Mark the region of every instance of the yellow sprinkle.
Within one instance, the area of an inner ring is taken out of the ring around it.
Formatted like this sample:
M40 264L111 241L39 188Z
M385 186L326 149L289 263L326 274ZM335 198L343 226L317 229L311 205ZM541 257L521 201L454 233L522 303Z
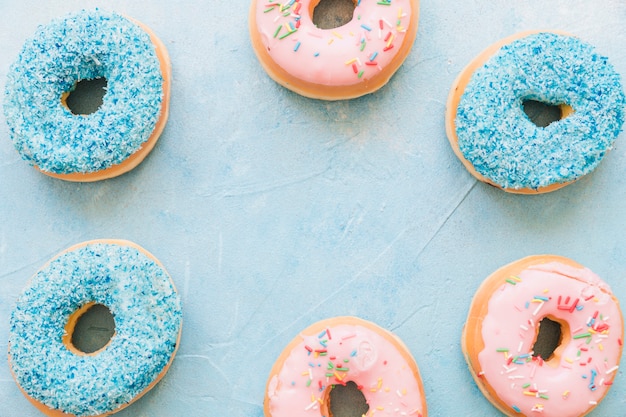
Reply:
M345 65L349 65L357 61L357 60L356 56L355 58L349 60L345 62Z
M565 360L566 361L571 364L572 362L573 364L573 360L570 358L566 357Z
M536 393L535 393L528 391L524 391L523 394L529 396L536 396Z
M384 411L384 407L382 406L377 406L377 409L382 411L383 409Z
M398 11L398 18L400 19L402 16L402 8L399 8Z
M331 33L337 37L337 38L342 39L342 37L338 32L334 31Z
M339 380L340 381L342 381L343 377L341 376L336 372L334 372L334 374L335 378Z
M604 347L603 347L602 343L599 343L598 346L601 352L602 350L603 352Z
M386 46L389 47L394 39L394 35L391 35Z
M548 290L547 288L543 290L543 293L548 293L549 292L549 288Z
M332 38L330 38L328 42L328 44L329 46L332 42L333 44L334 39Z

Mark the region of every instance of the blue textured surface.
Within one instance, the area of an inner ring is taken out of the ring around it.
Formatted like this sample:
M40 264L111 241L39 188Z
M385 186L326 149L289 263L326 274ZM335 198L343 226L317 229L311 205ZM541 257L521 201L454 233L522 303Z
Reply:
M20 296L11 317L11 327L9 339L12 370L21 386L30 396L52 408L81 417L101 414L112 411L130 402L153 382L168 363L175 349L182 318L181 304L168 275L157 263L131 246L93 243L62 254L38 271ZM115 334L106 349L93 356L73 354L62 342L66 324L70 315L82 306L91 302L107 306L115 319Z
M46 171L58 174L89 173L102 170L122 162L139 149L149 138L159 116L163 94L160 64L148 35L136 25L120 15L99 10L85 10L55 19L51 22L44 22L34 35L24 42L23 48L9 71L6 83L4 113L10 127L14 145L24 159ZM60 100L62 94L71 91L77 81L104 77L107 81L107 90L100 110L92 114L76 117Z
M185 320L180 349L168 374L151 392L115 417L227 416L232 417L261 417L265 383L274 360L300 330L320 319L338 315L358 315L394 332L406 343L420 367L431 417L479 417L499 415L474 384L460 350L460 336L472 296L484 278L500 266L527 255L546 252L567 256L587 266L609 283L619 299L626 300L626 175L626 137L623 132L595 172L557 192L534 196L512 195L478 182L469 175L450 148L444 129L444 109L450 86L463 67L483 49L502 38L524 30L550 28L565 30L594 45L602 56L608 56L618 73L626 75L626 3L622 0L532 0L422 1L417 40L409 57L387 85L375 94L346 102L322 102L303 98L277 85L263 72L250 46L247 27L248 0L225 3L195 0L180 1L110 0L105 6L148 24L167 46L174 67L170 119L155 149L137 169L117 178L92 184L74 184L48 178L25 164L14 150L4 118L0 114L0 352L7 350L10 314L20 292L37 269L59 251L75 243L94 238L111 237L130 239L148 249L167 267L181 295ZM38 25L74 10L105 4L87 0L48 1L0 2L0 85L4 85L9 66ZM0 416L42 417L19 392L5 362L0 360ZM622 416L626 407L626 377L621 369L610 392L591 417Z
M472 76L464 91L457 109L456 126L459 148L465 157L479 173L501 187L513 189L528 188L534 189L576 180L594 170L610 148L623 126L625 98L620 78L606 57L598 55L590 45L576 38L552 33L531 34L504 46ZM573 108L573 114L544 128L538 127L524 114L523 103L526 99L554 105L567 104Z

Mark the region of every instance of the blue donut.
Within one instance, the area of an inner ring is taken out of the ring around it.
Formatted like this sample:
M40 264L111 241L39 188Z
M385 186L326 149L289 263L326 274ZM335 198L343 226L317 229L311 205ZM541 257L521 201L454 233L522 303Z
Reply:
M478 57L459 77L451 89L446 116L446 124L450 141L456 153L470 171L475 171L479 179L511 192L543 192L562 187L593 171L603 158L622 129L625 99L619 76L606 58L597 54L592 46L572 36L549 32L536 32L516 35L493 46ZM550 105L567 107L574 112L544 128L535 125L523 111L523 102L531 99ZM494 49L494 55L485 58ZM470 78L466 71L473 71Z
M115 13L94 10L77 12L38 28L33 37L27 40L8 73L4 100L4 111L14 145L22 157L41 171L54 176L76 175L65 179L81 181L96 180L84 175L112 171L106 178L120 174L135 167L152 148L162 129L167 118L169 93L169 60L164 46L146 27ZM102 105L96 112L86 115L74 115L64 103L65 97L75 88L77 81L106 78L107 86ZM113 170L136 154L142 157L130 167L120 172ZM147 147L147 152L137 152Z
M35 274L18 299L10 320L9 360L14 378L26 397L45 412L60 412L75 416L94 416L116 412L125 407L151 388L165 374L177 350L182 324L181 303L169 276L160 263L144 249L128 241L111 240L88 241L72 247L58 255ZM91 303L101 304L109 308L115 320L115 332L107 346L92 354L77 354L77 350L67 345L65 332L68 321L82 307Z

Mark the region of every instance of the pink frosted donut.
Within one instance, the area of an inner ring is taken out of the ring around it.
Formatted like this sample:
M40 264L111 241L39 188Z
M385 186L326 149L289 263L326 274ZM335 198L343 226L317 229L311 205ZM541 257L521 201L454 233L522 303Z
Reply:
M353 382L362 393L369 408L365 416L396 416L426 417L427 413L423 387L417 365L406 347L396 336L372 323L353 317L337 317L318 322L307 328L286 347L272 368L267 385L264 405L265 417L308 417L321 416L332 417L330 392L338 386Z
M286 0L280 3L269 0L252 0L249 22L252 45L263 67L274 80L289 89L307 97L331 100L354 98L376 91L386 83L400 66L410 51L417 33L419 6L419 0L354 0L355 8L352 20L345 25L332 29L320 29L312 21L313 11L321 0Z
M463 333L462 347L471 372L479 388L498 409L508 416L536 416L572 417L587 415L606 395L617 373L623 346L623 320L619 304L607 284L591 271L569 259L551 255L543 255L524 258L499 269L485 280L474 297ZM537 355L540 326L546 318L560 326L556 347L548 357Z

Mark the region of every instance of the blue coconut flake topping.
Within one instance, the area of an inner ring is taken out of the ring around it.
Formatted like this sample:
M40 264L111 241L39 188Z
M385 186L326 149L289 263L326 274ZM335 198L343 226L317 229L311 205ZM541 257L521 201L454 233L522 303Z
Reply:
M14 145L23 158L43 171L59 174L88 173L102 170L122 162L139 149L149 138L159 117L163 96L163 79L158 57L148 34L136 24L117 14L94 10L75 13L39 28L31 39L26 41L17 59L10 68L7 79L4 101L4 110ZM78 81L105 77L108 83L100 110L88 115L74 115L61 101L63 94L71 91Z
M606 58L595 53L592 46L573 37L549 33L538 33L517 40L503 47L473 74L464 91L457 109L456 130L460 151L481 175L504 188L516 189L525 188L535 189L553 184L573 181L595 169L622 129L625 99L620 78ZM574 113L543 128L535 125L524 112L522 103L526 100L533 100L553 105L567 104L573 108Z
M9 343L9 355L16 380L25 392L34 399L54 409L78 416L91 416L110 412L131 401L147 387L167 365L175 351L177 338L182 322L181 304L168 275L156 262L135 248L108 243L92 243L56 257L36 274L20 296L11 317ZM107 306L115 318L115 333L107 347L94 356L77 355L69 351L62 341L65 326L70 315L89 301Z

